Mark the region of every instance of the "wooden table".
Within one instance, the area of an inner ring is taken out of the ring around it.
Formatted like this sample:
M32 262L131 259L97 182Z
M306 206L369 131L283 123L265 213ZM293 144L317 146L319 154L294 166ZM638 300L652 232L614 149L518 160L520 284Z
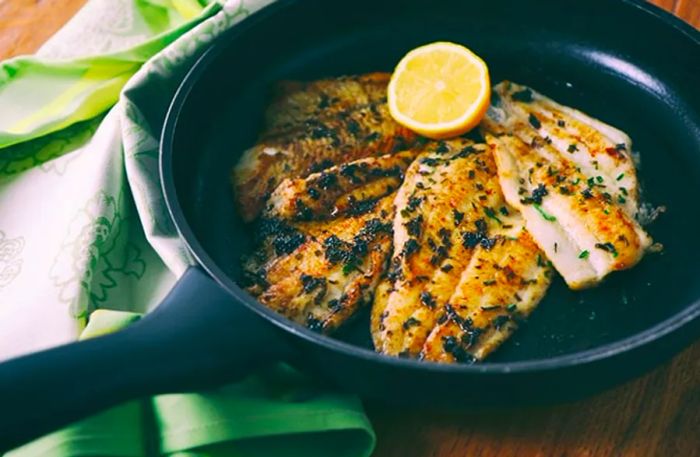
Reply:
M377 457L551 457L685 457L700 456L700 343L697 343L666 364L639 379L589 399L566 405L484 412L445 413L438 411L408 409L387 411L374 404L368 405L368 412L378 434ZM85 0L0 0L0 59L19 54L33 52L82 6ZM654 0L656 4L673 12L700 28L700 0Z

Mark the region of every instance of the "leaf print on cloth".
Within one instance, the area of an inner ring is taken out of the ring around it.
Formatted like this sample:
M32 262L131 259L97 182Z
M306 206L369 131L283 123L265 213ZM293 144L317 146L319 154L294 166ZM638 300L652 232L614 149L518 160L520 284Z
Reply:
M25 242L23 237L8 238L4 232L0 230L0 288L7 286L18 276L21 271L23 260L19 257L24 248Z
M112 53L139 44L153 34L145 21L136 19L135 10L143 0L94 0L87 3L63 28L44 44L38 52L38 56L64 60L82 57ZM105 21L94 20L98 17L110 17ZM85 36L89 36L90 40L85 41Z
M60 301L71 305L73 315L77 318L84 317L109 299L109 290L116 288L124 277L142 278L147 265L141 257L141 252L135 245L129 242L126 221L123 215L123 197L116 198L100 190L78 212L73 218L60 251L50 270L50 278L58 289Z
M147 233L157 236L178 237L177 231L170 216L161 188L161 183L159 167L159 142L150 132L141 126L148 125L146 117L128 100L124 100L124 117L127 121L122 124L122 132L127 173L128 179L138 172L138 179L132 185L137 186L133 193L136 205L142 218L142 223Z
M75 150L86 144L94 134L102 120L103 116L75 124L68 128L28 142L18 144L4 148L0 154L0 176L11 176L38 166L43 172L52 172L60 175L64 174L68 166L79 154L73 154L70 159L58 162L54 160Z
M189 62L204 52L210 42L233 25L245 19L250 13L250 9L246 7L246 3L242 0L225 2L222 12L214 20L201 23L185 34L178 40L163 50L140 69L138 78L134 78L134 81L142 81L150 78L151 87L149 91L153 92L153 79L162 80L164 84L177 87L190 66ZM165 109L168 105L163 105L158 108Z

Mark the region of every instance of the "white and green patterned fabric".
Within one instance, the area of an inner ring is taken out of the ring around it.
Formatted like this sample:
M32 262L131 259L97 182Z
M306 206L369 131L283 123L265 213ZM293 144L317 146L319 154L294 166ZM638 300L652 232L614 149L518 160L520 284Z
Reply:
M214 38L272 0L234 0L218 2L199 0L89 0L82 10L33 56L23 56L0 63L0 360L120 329L155 307L191 261L168 216L160 189L158 170L158 137L169 102L186 70ZM40 439L7 454L13 457L44 456L304 456L369 456L374 446L374 434L357 398L316 389L312 381L283 365L255 374L244 381L207 392L161 396L147 401L125 404Z

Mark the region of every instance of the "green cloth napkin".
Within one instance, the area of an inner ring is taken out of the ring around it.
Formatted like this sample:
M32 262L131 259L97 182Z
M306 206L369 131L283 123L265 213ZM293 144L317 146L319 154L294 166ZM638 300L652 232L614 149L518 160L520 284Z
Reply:
M158 170L158 138L168 104L187 69L214 38L272 0L199 1L195 0L89 0L83 9L34 56L20 57L0 63L0 342L0 361L48 347L119 330L154 308L192 261L169 219L160 189ZM302 374L280 364L254 374L242 382L199 393L166 395L122 405L39 439L7 454L13 457L44 456L305 456L369 456L374 446L375 436L357 398L324 390Z

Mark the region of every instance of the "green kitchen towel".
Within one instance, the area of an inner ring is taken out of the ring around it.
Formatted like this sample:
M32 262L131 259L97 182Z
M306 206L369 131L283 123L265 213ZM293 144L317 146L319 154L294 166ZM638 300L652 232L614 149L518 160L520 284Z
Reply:
M159 133L168 104L185 72L214 38L272 0L235 0L218 2L199 0L89 0L84 8L34 56L20 57L0 63L0 361L63 343L119 330L155 307L192 260L177 235L163 202L157 166ZM357 398L326 391L290 367L279 365L259 372L238 383L200 393L169 395L124 404L46 436L9 453L13 457L44 456L329 456L369 456L374 446L374 434Z

